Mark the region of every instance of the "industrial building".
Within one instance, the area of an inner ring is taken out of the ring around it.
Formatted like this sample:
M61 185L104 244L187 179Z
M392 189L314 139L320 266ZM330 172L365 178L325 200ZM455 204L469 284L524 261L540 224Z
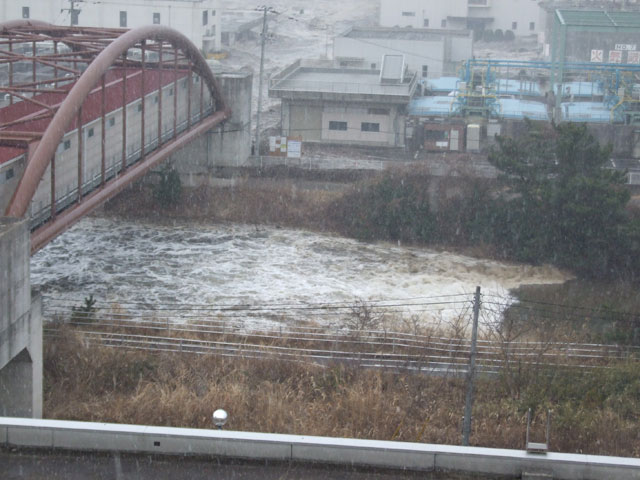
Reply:
M269 96L281 99L281 113L282 135L300 137L305 142L349 144L389 147L404 147L405 108L418 87L417 75L407 71L403 55L384 55L379 69L338 68L332 65L298 61L270 79Z
M207 55L221 49L221 28L219 0L146 0L142 2L128 2L124 0L101 0L96 2L60 0L20 0L0 2L0 23L16 19L34 19L57 25L97 27L102 28L134 28L151 24L168 26L184 34Z
M455 74L461 62L473 57L473 41L471 32L466 30L456 30L389 28L380 27L376 28L352 28L335 38L333 44L333 58L341 66L346 67L379 69L383 55L402 53L408 69L423 78Z
M528 61L473 58L468 31L453 33L416 28L384 28L352 29L335 39L333 64L313 68L298 62L271 79L270 96L282 99L282 134L300 136L305 142L314 142L402 147L413 150L485 152L497 134L514 135L523 128L525 119L541 122L585 122L602 144L613 144L615 158L640 159L640 12L571 10L555 9L553 17L549 61ZM399 69L394 82L385 81L385 68L395 63Z
M511 31L517 36L534 35L544 31L545 12L540 8L538 0L457 0L439 1L417 0L380 0L380 25L391 27L436 28L481 30L485 29Z

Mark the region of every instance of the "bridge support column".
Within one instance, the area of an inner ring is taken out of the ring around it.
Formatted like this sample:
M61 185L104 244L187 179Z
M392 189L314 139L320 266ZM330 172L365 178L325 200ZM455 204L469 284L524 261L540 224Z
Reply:
M40 297L32 299L29 274L30 258L30 234L27 220L0 218L0 416L12 416L42 418L42 322Z

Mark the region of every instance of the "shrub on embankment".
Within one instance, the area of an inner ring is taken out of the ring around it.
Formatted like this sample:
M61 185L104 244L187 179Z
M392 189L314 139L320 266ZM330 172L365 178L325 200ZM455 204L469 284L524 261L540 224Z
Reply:
M226 408L231 416L227 428L237 430L450 444L460 444L465 385L461 379L366 369L335 364L324 367L301 363L270 360L256 361L187 354L154 354L101 347L88 347L73 332L62 326L55 337L46 338L44 352L45 418L204 428L211 428L211 413L216 408ZM607 369L585 371L553 369L532 369L523 365L516 366L498 380L480 380L477 385L471 444L480 446L522 449L524 445L527 408L535 411L534 439L543 438L546 408L553 409L551 449L556 451L628 456L640 455L639 421L640 415L640 373L635 365L619 364Z
M418 169L390 170L373 180L364 183L334 202L330 209L335 227L340 232L365 240L398 240L416 243L472 246L481 245L501 258L537 264L548 263L568 269L585 278L624 278L634 280L640 279L640 219L627 207L630 197L624 173L607 168L610 149L599 145L583 125L563 124L540 131L531 124L527 135L519 139L499 138L497 147L488 158L503 173L493 185L481 179L459 177L444 179L433 178Z
M359 184L334 201L327 211L333 226L340 233L367 241L384 240L426 244L441 244L455 246L468 246L484 243L486 223L491 211L491 181L466 177L432 177L425 168L413 167L409 168L387 170L378 177Z

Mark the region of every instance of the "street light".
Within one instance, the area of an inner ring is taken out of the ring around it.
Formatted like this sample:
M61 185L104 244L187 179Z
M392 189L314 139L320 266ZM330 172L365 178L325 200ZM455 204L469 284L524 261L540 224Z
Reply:
M228 415L226 411L222 409L218 409L214 411L212 416L214 425L219 429L220 429L220 431L227 421L228 417Z

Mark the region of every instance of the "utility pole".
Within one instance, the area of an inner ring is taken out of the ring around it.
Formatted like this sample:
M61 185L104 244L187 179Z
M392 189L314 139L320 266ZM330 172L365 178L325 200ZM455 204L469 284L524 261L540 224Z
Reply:
M74 26L74 19L76 20L75 24L78 24L77 20L80 13L80 10L75 8L76 7L76 3L79 3L84 0L69 0L70 6L70 8L65 9L61 9L61 12L68 11L70 16L70 26Z
M463 423L463 435L462 446L469 446L469 439L471 428L471 421L474 391L475 371L477 348L478 323L480 307L480 295L481 287L477 286L474 298L473 315L472 340L471 345L470 363L467 378L467 386L465 404L465 411Z
M263 10L263 23L261 39L261 51L259 75L259 83L258 100L256 116L255 150L255 153L260 157L260 118L262 98L262 91L263 85L262 85L264 65L264 57L267 28L267 13L269 9L266 5L259 8Z

